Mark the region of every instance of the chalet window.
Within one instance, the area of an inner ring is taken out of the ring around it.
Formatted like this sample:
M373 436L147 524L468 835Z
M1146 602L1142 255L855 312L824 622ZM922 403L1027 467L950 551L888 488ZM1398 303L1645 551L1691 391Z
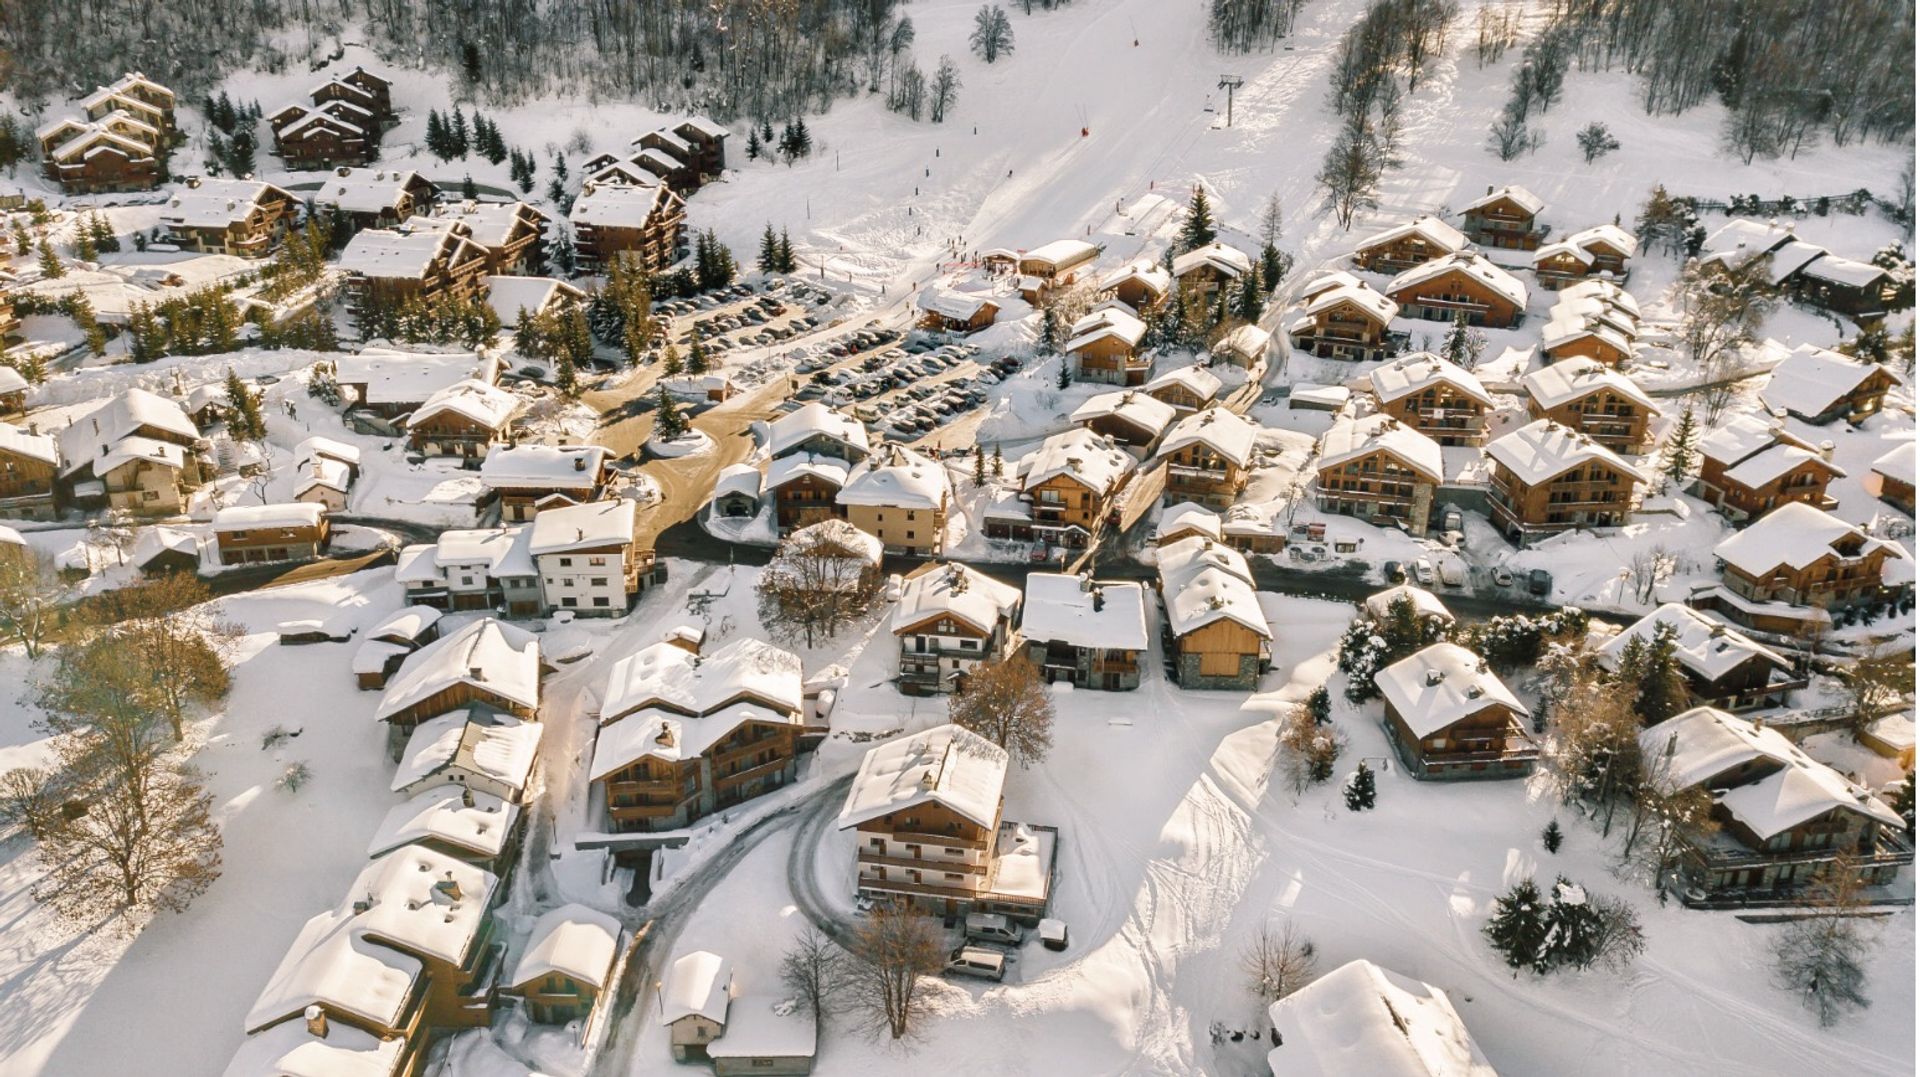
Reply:
M572 558L568 557L561 557L558 564L562 567L571 567L573 562Z
M608 579L605 577L592 577L590 581L591 586L599 587L603 587L607 586Z
M954 856L963 855L963 850L954 848L949 848L944 850L947 855Z
M958 881L963 877L958 873L948 872L943 874L947 880Z
M972 650L976 649L978 645L978 641L971 639L962 639L958 642L961 650Z
M572 596L566 596L562 598L562 607L577 607L577 599Z
M607 561L606 556L591 556L588 560L589 566L596 567L601 567L605 565Z
M592 599L592 604L596 607L608 607L610 604L610 599L604 596L597 596Z
M885 843L884 839L877 837L869 839L869 846L872 851L877 852L884 852L885 847Z

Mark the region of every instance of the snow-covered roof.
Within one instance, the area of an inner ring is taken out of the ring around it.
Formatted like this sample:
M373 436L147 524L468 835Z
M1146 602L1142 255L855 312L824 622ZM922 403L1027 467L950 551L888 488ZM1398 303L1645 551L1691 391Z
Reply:
M1763 842L1837 808L1872 818L1888 828L1903 828L1904 818L1867 790L1851 782L1838 772L1796 751L1795 762L1760 780L1730 789L1719 797L1719 805Z
M1766 265L1767 279L1770 284L1777 286L1790 277L1818 261L1829 256L1825 249L1817 245L1795 239L1771 252Z
M1701 260L1722 262L1737 268L1756 257L1771 252L1797 239L1791 228L1776 221L1762 222L1745 218L1732 219L1709 235L1702 244Z
M1050 242L1019 255L1021 261L1037 261L1045 263L1055 268L1074 265L1096 256L1099 249L1085 240L1063 239Z
M850 470L849 465L840 458L809 453L792 453L774 458L768 465L764 489L771 491L803 477L809 476L830 483L838 489L846 484Z
M1076 321L1069 330L1069 339L1062 350L1070 353L1098 340L1113 337L1120 339L1130 347L1137 347L1146 334L1146 326L1141 320L1116 307L1107 307L1092 312Z
M1539 246L1533 253L1533 262L1536 269L1557 258L1571 258L1585 266L1590 266L1595 259L1590 251L1568 240L1563 240Z
M1431 645L1375 673L1374 680L1381 693L1416 738L1427 738L1492 705L1501 706L1522 719L1530 713L1479 655L1453 642L1440 642Z
M1362 252L1409 237L1417 236L1445 255L1464 250L1470 242L1462 231L1432 215L1422 215L1409 222L1386 229L1367 237L1356 244L1356 251Z
M1457 271L1480 283L1518 308L1525 308L1528 296L1526 285L1517 277L1478 254L1456 253L1424 263L1401 273L1389 282L1385 292L1391 296Z
M597 989L605 987L613 965L622 931L621 923L611 916L577 903L569 903L547 911L534 921L529 937L515 964L507 982L514 986L526 985L554 973Z
M0 365L0 395L26 392L30 388L30 384L18 370L11 366ZM0 284L10 284L14 282L12 276L0 270Z
M1699 450L1703 457L1727 466L1731 466L1756 454L1781 441L1785 435L1778 424L1762 416L1748 412L1742 412L1725 417L1700 441Z
M1598 653L1600 662L1608 669L1617 668L1619 656L1634 638L1650 643L1659 625L1667 625L1675 631L1676 658L1688 669L1709 682L1717 681L1746 661L1757 657L1783 670L1792 668L1787 659L1707 614L1678 603L1667 603L1626 628L1602 645Z
M438 623L442 615L441 611L429 606L411 605L401 609L384 619L367 632L367 638L412 642L419 640L424 634Z
M769 454L777 457L789 452L796 446L816 436L824 436L851 446L864 454L870 447L867 431L858 421L816 401L809 401L795 410L772 421L769 425Z
M413 648L405 644L376 639L368 639L361 642L355 650L350 662L350 671L356 675L384 675L391 660L404 658Z
M1116 447L1111 441L1084 428L1076 428L1049 436L1037 449L1021 460L1023 489L1030 490L1051 478L1066 475L1096 491L1105 492L1116 485L1134 470L1136 463L1132 456Z
M761 495L761 476L759 470L751 464L741 463L725 467L718 475L713 493L715 499L729 494L740 493L756 499Z
M497 430L505 426L519 406L519 399L511 393L476 379L466 379L436 392L425 400L412 414L409 425L417 425L426 419L443 413L457 415L488 429Z
M687 117L676 124L676 129L683 127L689 127L710 139L716 140L726 138L729 132L727 128L712 120L704 117Z
M505 275L492 275L487 278L487 301L504 328L518 327L521 311L537 314L562 297L577 301L585 299L585 293L572 284L549 277Z
M187 443L199 440L201 435L186 413L176 401L139 388L130 388L77 417L56 435L65 475L112 454L114 444L128 438L144 427L169 434ZM108 465L95 467L96 476L110 469Z
M884 545L880 539L841 519L829 517L816 523L794 530L788 537L787 542L790 548L797 551L809 551L820 546L828 551L842 551L872 568L878 568L884 558Z
M419 724L409 739L389 788L400 791L445 769L456 768L482 775L517 791L526 787L544 728L539 721L523 720L483 708L470 708L447 713Z
M1800 571L1829 555L1846 561L1863 557L1881 548L1897 559L1909 556L1897 542L1870 537L1864 530L1814 506L1801 502L1791 502L1781 505L1716 545L1714 555L1749 575L1765 579L1781 566ZM1842 552L1842 543L1852 547L1854 552Z
M464 258L483 255L483 250L469 239L452 230L424 226L395 229L365 229L355 233L338 259L337 266L343 271L373 278L414 280L423 279L439 260L450 266Z
M1255 324L1246 324L1237 327L1226 334L1210 349L1214 355L1230 353L1240 355L1251 361L1261 360L1265 357L1271 345L1272 337L1268 331Z
M1433 353L1421 352L1400 357L1375 368L1368 376L1374 396L1383 404L1423 391L1432 386L1443 384L1491 408L1495 403L1492 397L1473 373Z
M1383 413L1376 413L1362 417L1337 419L1320 440L1320 469L1332 468L1379 450L1385 451L1437 484L1446 474L1440 446L1426 435Z
M1159 454L1166 457L1192 444L1203 444L1238 467L1244 468L1251 462L1255 441L1260 429L1244 417L1224 407L1215 406L1199 410L1176 421L1168 431L1159 448Z
M1554 363L1524 377L1521 382L1534 402L1544 409L1553 409L1600 391L1612 391L1615 395L1651 410L1656 408L1654 401L1629 377L1593 359L1581 356Z
M598 782L648 756L674 763L698 757L747 724L798 727L803 719L795 710L776 710L758 703L741 700L709 709L698 716L689 716L651 706L632 711L602 727L597 735L588 774L590 780Z
M444 785L422 791L391 808L375 831L367 847L368 856L375 857L401 847L431 840L458 848L488 860L502 854L518 819L519 806L490 793L471 791L455 785Z
M812 1016L792 999L774 995L741 995L730 1005L726 1035L707 1046L707 1054L714 1059L812 1059L817 1049L818 1027Z
M1824 459L1819 452L1781 441L1748 457L1726 471L1724 476L1729 482L1756 490L1806 463L1814 463L1834 475L1845 475L1843 471Z
M1594 302L1607 305L1638 320L1640 312L1638 303L1630 293L1612 281L1594 279L1579 282L1560 290L1557 294L1556 306Z
M533 223L547 220L547 214L524 202L486 202L470 200L439 206L435 211L436 218L458 221L466 226L472 239L479 244L489 247L502 247L511 240L515 231L522 222Z
M74 136L58 145L52 153L56 160L68 161L81 156L91 157L104 150L117 151L131 160L151 158L154 151L149 144L117 133L107 126L127 114L116 113L98 122L77 124L78 131Z
M452 529L441 532L435 544L425 547L433 555L427 563L405 569L396 566L396 577L403 582L421 582L444 579L444 570L455 566L483 568L487 575L496 578L529 577L538 574L531 552L531 529L528 524L509 527ZM402 562L408 561L407 552L419 547L408 547L402 554Z
M109 100L131 95L136 90L159 97L170 105L176 97L172 90L146 77L142 72L127 72L109 86L96 88L94 92L81 100L82 108L93 108ZM134 95L133 100L147 107L158 107Z
M1634 342L1629 336L1600 319L1556 312L1542 329L1542 347L1551 352L1588 337L1596 338L1625 359L1634 356Z
M381 1039L344 1023L331 1024L324 1039L311 1035L302 1020L287 1020L245 1038L220 1077L396 1077L408 1042L400 1037Z
M514 446L497 445L490 447L480 467L480 480L492 489L533 488L559 490L587 491L598 485L610 450L599 445L580 445L566 446L527 444Z
M668 969L660 993L660 1024L670 1025L686 1017L697 1015L723 1026L727 1020L732 980L731 963L725 958L707 951L696 951L677 958Z
M1589 436L1548 419L1539 419L1490 442L1485 447L1485 454L1509 470L1520 482L1530 486L1541 484L1574 468L1597 461L1606 463L1629 475L1637 476L1638 472L1624 459Z
M276 124L275 135L281 142L296 141L313 136L324 128L333 128L351 135L364 135L367 129L363 122L356 123L341 114L349 111L362 114L354 118L370 117L371 113L349 102L336 100L319 107L294 105L269 119Z
M998 303L991 295L977 292L963 292L935 286L930 286L921 290L916 301L917 309L951 320L964 322L969 321L984 308L991 306L997 309Z
M1050 573L1031 573L1026 580L1021 629L1023 637L1035 642L1058 642L1077 647L1146 651L1149 643L1144 586L1137 582L1104 582L1083 580L1080 576ZM1095 591L1099 596L1099 609L1095 603Z
M1210 267L1222 277L1238 278L1251 272L1253 264L1251 257L1244 252L1221 242L1216 241L1193 249L1176 257L1173 263L1173 276L1182 278L1200 267Z
M941 805L983 828L995 828L1008 765L1008 752L977 734L950 722L921 732L895 738L866 751L837 821L842 830L906 809L929 803Z
M1800 267L1799 272L1803 275L1853 288L1865 288L1890 275L1887 271L1879 266L1830 254L1825 254Z
M376 710L376 720L385 720L457 684L469 684L526 707L537 707L539 700L539 647L537 637L528 631L485 617L444 636L409 656L387 687Z
M413 171L364 168L348 169L345 175L329 174L312 197L316 206L334 206L346 213L377 214L394 209L407 194L410 187L424 183L431 187L430 183Z
M1098 280L1097 291L1113 290L1130 281L1136 281L1156 296L1164 296L1171 290L1171 280L1167 270L1161 265L1148 259L1140 259L1126 264L1108 272Z
M50 464L56 464L59 458L57 441L52 435L31 434L19 427L0 421L0 454L12 455L41 461ZM12 368L0 367L0 371L10 371Z
M607 182L593 184L578 197L569 214L569 220L576 225L627 228L642 228L656 208L668 206L676 197L665 186Z
M104 476L124 464L134 461L146 461L177 470L185 467L185 451L174 443L141 436L125 437L113 444L105 454L93 461L95 475Z
M1879 364L1858 362L1839 353L1810 344L1802 344L1772 369L1760 395L1768 407L1808 416L1822 414L1878 373L1892 374Z
M1383 325L1389 322L1398 314L1399 306L1394 301L1352 275L1343 271L1325 274L1308 285L1303 295L1302 313L1311 318L1346 302L1373 317Z
M198 559L200 538L191 532L162 526L156 526L140 530L130 555L132 562L137 566L145 566L163 553L172 552L187 555Z
M1157 523L1155 535L1156 544L1184 530L1197 530L1205 536L1218 542L1222 533L1222 521L1219 515L1210 509L1192 502L1183 502L1165 509Z
M495 364L472 353L439 354L402 352L375 348L355 354L341 355L334 359L336 377L343 385L366 385L363 403L371 405L406 406L418 405L437 393L468 379L492 380Z
M1254 590L1251 572L1243 553L1195 535L1160 548L1156 556L1161 594L1172 634L1178 638L1218 620L1230 619L1269 639L1273 637Z
M1469 203L1463 208L1462 212L1469 212L1493 205L1502 200L1511 200L1526 213L1537 215L1545 208L1545 204L1539 197L1523 187L1516 185L1507 185L1491 190L1483 196Z
M1311 982L1269 1006L1269 1021L1282 1043L1266 1056L1273 1074L1292 1077L1496 1077L1495 1070L1478 1047L1445 993L1436 987L1390 971L1365 960L1355 960Z
M462 967L487 921L497 877L491 872L422 846L410 844L375 859L364 868L348 890L346 911L354 917L357 930L371 939L429 959L434 959ZM361 902L372 903L365 911L355 911Z
M210 528L216 533L257 529L270 529L317 528L326 516L326 507L316 504L295 502L278 504L229 506L215 511Z
M1411 601L1416 615L1422 618L1437 618L1449 623L1456 619L1437 595L1423 588L1409 583L1389 588L1372 594L1365 599L1364 605L1370 618L1377 623L1385 622L1391 615L1392 606L1403 597Z
M1162 389L1178 386L1187 389L1204 402L1212 400L1218 393L1222 385L1220 378L1205 368L1197 365L1188 365L1167 371L1146 383L1142 390L1150 394Z
M170 227L224 228L231 224L243 222L264 198L276 197L291 204L296 201L293 195L281 188L259 181L228 179L199 180L198 185L178 189L160 215L161 221Z
M802 666L799 656L762 640L744 636L707 656L697 655L673 643L660 641L620 658L611 666L603 695L601 720L608 724L645 707L656 706L689 715L706 715L745 695L790 713L799 713L803 702Z
M1022 599L1019 589L989 577L959 562L924 566L905 577L891 620L891 630L897 633L939 615L949 616L968 624L983 635L990 634L1001 618L1009 616Z
M1172 423L1176 414L1174 407L1148 394L1142 390L1122 389L1098 394L1089 398L1071 413L1070 421L1076 424L1087 424L1100 418L1113 418L1124 422L1151 437L1157 437Z
M319 457L329 458L356 466L361 462L361 451L357 446L331 438L320 436L311 436L304 439L295 446L294 455L296 461L303 462Z
M532 524L529 552L536 556L611 545L632 543L637 519L637 503L623 498L549 508L537 514Z
M1633 235L1621 227L1609 223L1593 226L1573 233L1565 237L1561 242L1586 251L1597 245L1607 247L1626 257L1632 257L1637 251L1638 241Z
M1702 705L1683 712L1642 731L1639 736L1643 765L1651 769L1667 791L1683 790L1710 781L1732 769L1763 758L1783 764L1791 763L1796 751L1794 745L1775 729Z
M321 1004L383 1027L402 1027L406 1008L424 971L421 959L366 939L362 920L350 906L321 913L306 922L247 1013L244 1025L250 1033L291 1017L297 1019L310 1005Z
M1875 473L1898 482L1904 482L1911 485L1915 483L1916 469L1916 457L1915 444L1910 441L1898 445L1873 461L1870 469Z
M837 504L937 510L947 504L951 495L949 478L944 464L900 445L888 444L852 469L845 483L836 496Z

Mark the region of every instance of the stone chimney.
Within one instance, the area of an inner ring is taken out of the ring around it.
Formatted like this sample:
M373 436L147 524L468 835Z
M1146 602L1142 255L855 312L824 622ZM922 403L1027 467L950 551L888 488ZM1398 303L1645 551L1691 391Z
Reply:
M303 1015L309 1034L320 1039L325 1039L329 1031L329 1025L325 1010L318 1003L306 1007Z
M462 897L462 890L453 873L450 869L445 874L445 878L435 884L435 889L452 901L459 902Z

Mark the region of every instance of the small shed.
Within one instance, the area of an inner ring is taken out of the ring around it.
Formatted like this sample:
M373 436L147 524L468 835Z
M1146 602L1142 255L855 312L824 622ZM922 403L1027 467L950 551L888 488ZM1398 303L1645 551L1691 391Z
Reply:
M707 1048L716 1077L751 1077L756 1074L795 1077L812 1072L818 1037L813 1019L792 1000L745 994L733 1002L726 1034Z
M727 1033L733 975L728 959L707 951L696 951L675 959L660 987L660 1023L669 1029L672 1053L675 1061L708 1061L710 1045Z

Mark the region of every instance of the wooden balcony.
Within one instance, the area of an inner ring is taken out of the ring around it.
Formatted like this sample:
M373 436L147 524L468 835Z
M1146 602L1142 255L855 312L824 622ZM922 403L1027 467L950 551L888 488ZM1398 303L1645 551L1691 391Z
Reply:
M988 840L984 837L976 839L964 837L958 834L939 834L903 831L897 832L862 830L864 837L884 837L889 843L910 844L945 847L958 847L976 850L988 848Z
M951 861L889 856L862 850L857 857L858 864L926 871L952 872L985 875L989 865L964 861Z
M716 772L714 783L717 792L723 792L734 787L782 770L791 762L791 757L783 755L766 763L721 776Z

